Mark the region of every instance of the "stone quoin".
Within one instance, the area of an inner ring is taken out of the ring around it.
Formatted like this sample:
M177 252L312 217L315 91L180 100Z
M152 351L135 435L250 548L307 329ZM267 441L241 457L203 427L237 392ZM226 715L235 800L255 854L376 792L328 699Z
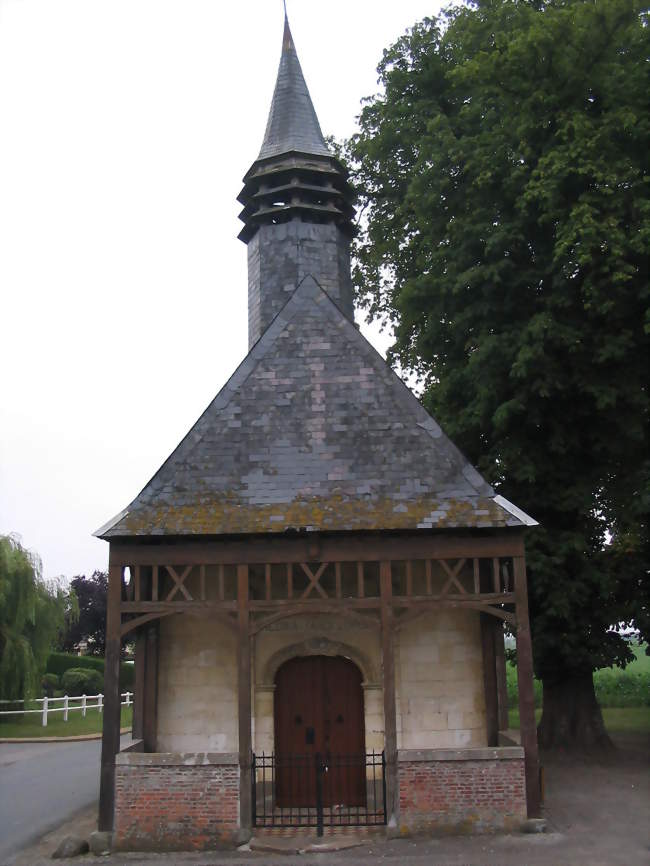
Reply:
M194 426L131 504L95 533L110 544L105 689L99 829L112 832L116 849L207 849L241 842L263 828L282 826L286 832L386 824L396 832L479 831L513 828L540 810L524 536L533 519L496 494L355 327L350 266L354 203L345 170L325 144L285 17L280 65L263 144L240 192L242 240L248 247L249 353ZM122 641L134 641L136 680L132 744L119 751L119 658ZM517 633L521 743L508 738L503 623Z

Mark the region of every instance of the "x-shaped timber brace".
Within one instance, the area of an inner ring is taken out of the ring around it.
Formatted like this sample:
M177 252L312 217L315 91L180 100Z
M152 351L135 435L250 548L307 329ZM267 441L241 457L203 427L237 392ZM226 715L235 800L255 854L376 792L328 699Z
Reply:
M155 751L157 687L158 621L177 612L218 618L237 634L240 790L240 820L242 828L251 827L251 641L257 633L277 620L305 613L333 613L357 622L372 623L381 630L388 819L397 813L397 755L394 660L394 632L427 612L446 608L478 610L481 614L488 742L496 746L498 731L505 726L505 702L496 696L505 686L503 667L503 622L516 630L521 741L525 754L528 815L538 816L540 804L531 647L523 538L519 533L496 536L389 537L278 539L244 542L155 544L110 544L105 681L105 702L100 791L100 830L113 828L115 754L119 751L119 662L121 642L127 637L136 639L136 703L134 709L134 737L143 738L145 751Z

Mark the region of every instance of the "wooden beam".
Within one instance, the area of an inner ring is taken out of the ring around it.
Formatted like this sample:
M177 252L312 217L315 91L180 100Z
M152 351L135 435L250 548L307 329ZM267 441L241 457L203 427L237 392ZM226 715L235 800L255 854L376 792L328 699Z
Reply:
M156 612L152 612L124 621L121 627L121 635L123 639L127 633L139 628L148 622L161 619L167 616L181 612L183 611L160 611Z
M181 575L178 574L173 566L168 565L166 569L174 583L167 596L165 601L171 601L179 590L181 591L186 601L192 601L194 600L192 596L185 585L185 581L192 570L192 566L186 566Z
M357 536L321 537L319 560L328 562L424 559L443 559L471 557L499 557L522 556L524 552L523 536L518 529L493 535L468 534L450 535L427 535L420 533L398 536L361 533ZM182 541L177 544L120 544L114 541L111 546L113 561L117 564L128 566L143 565L191 565L229 563L265 563L308 562L313 560L308 539L279 537L275 539L248 539L241 541L198 541L194 543Z
M245 831L252 831L252 787L251 696L251 660L249 622L249 585L248 566L240 563L237 567L238 636L237 642L238 652L238 712L240 791L240 830Z
M499 730L507 730L509 726L508 713L508 703L505 648L504 641L504 630L503 625L495 620L494 625L495 655L497 686L498 710L498 724Z
M203 611L216 613L237 611L237 601L187 601L179 600L161 602L143 601L139 602L123 601L119 607L123 614L165 614ZM394 607L407 607L434 606L439 603L449 606L463 606L496 604L501 605L515 604L515 593L449 594L443 596L393 596L389 603ZM324 597L294 598L291 605L301 605L307 614L311 608L328 608L335 614L342 608L368 609L381 607L381 597L349 598L335 598L330 596ZM262 611L282 610L287 606L289 599L273 599L269 601L261 599L249 602L249 610Z
M381 603L380 597L371 597L362 599L349 597L338 599L328 596L324 598L313 596L309 598L295 598L291 602L287 599L276 599L269 602L261 600L250 601L249 606L251 611L273 611L284 610L288 604L301 608L305 614L314 609L322 610L327 609L334 613L338 613L343 609L380 609Z
M145 752L155 752L157 744L158 679L159 635L159 621L155 620L146 626L146 640L143 711L143 736Z
M476 602L484 604L514 604L515 600L514 593L504 594L506 593L496 593L475 593L448 593L443 595L439 594L428 596L414 596L410 598L403 596L392 596L392 603L393 607L417 607L423 604L434 604L437 602L455 601L463 603L468 602ZM355 601L352 599L346 599L346 601ZM133 603L124 603L128 605Z
M480 613L482 648L484 689L486 712L487 746L492 747L498 746L498 703L494 631L497 620L484 613Z
M123 601L120 606L121 613L170 613L189 612L203 609L218 612L237 611L237 605L236 601L202 601L197 599L190 601L179 600L175 601Z
M98 828L103 831L112 831L114 822L114 803L115 759L120 747L120 696L119 683L120 661L120 604L123 567L110 563L107 600L107 618L105 660L103 728L100 771L100 788Z
M391 606L392 582L390 561L381 561L380 566L381 612L381 626L385 744L386 774L386 812L388 823L394 827L398 821L399 791L397 757L397 743L395 677L393 613Z
M392 606L393 610L396 614L399 609L404 608L404 612L396 616L396 624L400 628L403 623L416 618L429 611L435 611L445 609L466 610L470 609L489 614L503 621L515 622L515 613L493 605L487 602L437 599L428 602L424 601L414 605L402 603L402 600L395 600Z
M144 682L146 644L146 630L140 627L136 632L135 639L135 656L134 699L132 733L133 739L143 739L143 723L144 691L145 689Z
M533 667L532 644L529 620L527 585L525 560L523 556L514 558L514 580L516 600L517 635L517 675L518 683L521 745L524 749L525 757L527 808L529 817L538 817L540 813L539 763L535 713L535 705L533 685Z

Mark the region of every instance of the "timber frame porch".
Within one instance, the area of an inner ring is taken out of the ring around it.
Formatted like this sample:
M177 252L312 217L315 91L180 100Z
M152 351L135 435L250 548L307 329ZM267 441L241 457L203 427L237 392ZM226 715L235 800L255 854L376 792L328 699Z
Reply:
M505 688L502 625L506 621L517 637L521 745L524 749L528 816L539 815L540 797L531 647L523 533L518 530L468 533L447 531L443 534L398 534L348 533L341 535L299 534L241 540L168 539L112 540L110 549L106 647L105 706L101 764L99 829L113 830L115 762L120 743L119 662L122 639L136 637L136 690L133 736L143 741L145 751L155 751L156 729L158 629L159 619L178 613L218 617L237 637L239 765L240 771L240 828L249 831L252 823L251 643L256 634L275 621L300 614L327 613L373 623L380 629L384 708L387 816L398 813L398 772L394 648L394 632L426 612L443 608L470 609L481 613L488 746L497 746L499 730L507 726L504 703L497 695Z

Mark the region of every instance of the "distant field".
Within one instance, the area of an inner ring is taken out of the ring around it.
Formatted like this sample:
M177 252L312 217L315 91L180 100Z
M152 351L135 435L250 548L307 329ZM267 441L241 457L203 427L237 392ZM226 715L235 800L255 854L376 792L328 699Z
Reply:
M602 708L619 708L650 707L650 656L645 654L646 644L633 646L635 660L624 669L616 667L601 669L594 674L594 685L597 698ZM518 706L518 693L515 665L507 663L508 705L512 710ZM536 707L542 708L542 683L535 679L534 683Z
M27 715L20 719L13 717L11 722L5 721L0 722L0 738L21 738L64 737L100 733L102 729L102 723L103 715L95 709L89 709L85 718L81 714L80 710L70 711L68 722L63 722L62 713L53 714L49 716L47 726L42 727L40 715ZM130 727L132 723L132 707L123 706L121 716L121 727Z

